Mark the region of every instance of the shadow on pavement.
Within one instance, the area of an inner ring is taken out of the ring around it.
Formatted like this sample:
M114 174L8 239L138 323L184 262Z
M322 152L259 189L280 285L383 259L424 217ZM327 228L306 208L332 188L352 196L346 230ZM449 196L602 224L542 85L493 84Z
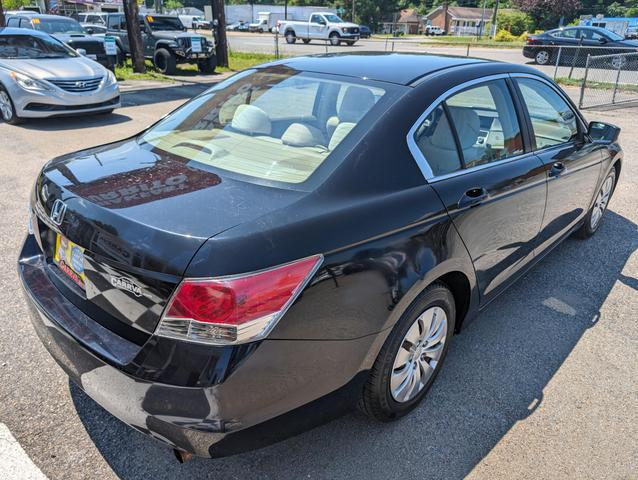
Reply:
M486 456L513 425L531 415L543 401L544 389L586 331L595 326L600 316L600 310L615 283L619 281L636 288L638 281L621 273L626 262L638 246L635 224L609 210L597 234L587 241L568 239L506 293L498 299L454 340L446 364L424 403L411 414L396 423L386 424L376 423L355 412L298 436L260 450L215 460L197 459L183 465L177 464L169 448L129 428L106 412L72 383L70 389L77 412L88 433L105 459L120 478L349 478L463 478Z
M111 114L89 115L62 117L58 117L43 119L29 119L20 125L19 128L23 128L28 130L45 131L57 131L72 130L84 128L91 128L118 124L130 121L131 119L129 116L118 113Z
M213 80L210 84L206 83L178 84L180 85L152 88L147 88L136 90L126 90L122 91L122 106L125 107L153 104L179 100L186 100L195 97L215 84L219 80Z

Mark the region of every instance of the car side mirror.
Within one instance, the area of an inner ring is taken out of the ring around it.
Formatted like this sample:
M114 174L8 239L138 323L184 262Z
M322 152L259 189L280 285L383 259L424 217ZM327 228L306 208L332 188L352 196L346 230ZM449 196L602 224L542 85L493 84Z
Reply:
M607 39L604 37L600 37L599 39L599 43L602 44L603 44L607 43Z
M86 32L90 35L93 35L95 32L93 28L89 27L85 27Z
M79 48L75 50L79 55L84 56L86 56L87 53L85 49L81 48Z
M588 124L588 135L594 142L604 144L611 144L617 142L621 129L614 125L602 122L593 121Z

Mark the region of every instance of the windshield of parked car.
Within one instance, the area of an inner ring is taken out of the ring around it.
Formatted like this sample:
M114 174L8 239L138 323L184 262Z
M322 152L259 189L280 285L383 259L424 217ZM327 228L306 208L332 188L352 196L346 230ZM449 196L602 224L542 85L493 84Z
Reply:
M52 38L42 38L29 35L0 35L0 59L29 59L52 58L61 58L76 57L79 55L60 42Z
M184 30L184 26L180 19L176 17L158 17L147 15L146 18L152 30L157 31L180 31Z
M34 29L51 34L59 33L68 34L78 33L81 34L86 33L80 23L72 19L60 17L60 18L51 19L47 18L48 19L33 18L32 22Z
M242 72L193 100L150 129L139 138L140 145L186 159L191 166L205 165L238 174L244 179L295 184L303 183L314 173L384 95L386 89L335 77L330 78L284 67Z
M343 23L343 20L339 17L337 15L331 14L324 14L325 19L326 18L328 22L333 23Z
M601 29L601 30L597 32L607 37L611 40L613 41L617 41L624 40L624 37L614 32L605 29Z

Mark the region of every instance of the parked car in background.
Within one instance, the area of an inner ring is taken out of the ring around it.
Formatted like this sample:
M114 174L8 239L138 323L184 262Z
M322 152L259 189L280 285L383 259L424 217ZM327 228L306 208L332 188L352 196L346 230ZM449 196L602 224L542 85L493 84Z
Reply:
M264 445L324 422L357 405L368 415L385 423L405 416L420 404L441 370L456 333L572 232L586 239L598 230L622 169L617 127L597 122L587 123L566 94L550 79L533 67L461 57L370 53L287 58L239 73L207 90L135 137L55 158L44 165L30 193L31 232L26 237L17 265L34 327L45 348L86 393L115 416L140 431L174 447L178 458L223 456ZM37 375L42 382L52 373L36 364L23 365L21 375ZM424 411L409 424L421 430L442 418L423 418ZM494 336L480 339L474 329L475 348L456 353L476 355L482 342L495 342ZM588 255L614 255L592 247ZM487 369L494 359L482 358Z
M40 31L8 27L0 30L0 111L3 121L15 124L26 118L41 118L62 115L71 115L91 113L109 113L120 106L120 93L114 74L103 66L83 56L56 38Z
M107 29L106 25L103 25L86 23L85 24L81 24L84 29L85 32L90 35L105 35L107 31Z
M249 31L249 22L239 21L226 26L226 30L229 31L240 31L245 32Z
M610 66L616 68L623 65L626 61L621 54L626 53L635 53L638 48L638 40L627 40L622 36L610 31L597 27L576 26L556 29L545 32L541 34L529 35L523 50L523 55L528 58L534 59L535 63L542 65L554 64L560 57L560 64L576 64L576 66L584 66L588 55L609 55L620 54L616 57L610 57L609 62Z
M445 30L442 27L433 25L426 25L424 28L424 35L429 36L440 36L445 34Z
M76 18L80 23L85 24L90 24L101 25L106 26L106 19L109 13L103 12L85 12L77 14Z
M308 21L279 21L277 27L279 33L284 35L287 43L294 44L299 38L306 44L313 40L329 40L331 45L338 46L343 42L348 45L352 45L360 39L359 29L359 25L343 21L340 17L333 13L321 12L315 12L310 15Z
M7 27L22 28L48 33L72 48L82 52L87 57L95 61L108 68L113 68L115 63L115 58L106 54L104 39L99 37L94 37L88 34L79 22L71 18L54 15L47 15L38 14L29 16L19 15L13 15L6 20Z
M196 63L201 73L213 73L216 67L216 58L213 40L197 34L188 32L178 17L170 15L154 15L140 15L140 20L145 57L151 59L157 69L166 74L174 74L178 64L189 63ZM107 34L115 37L118 51L118 55L121 59L130 54L130 50L125 17L123 13L108 14L107 23Z
M364 25L360 25L359 28L360 38L370 38L372 33L370 28L368 26Z
M186 28L193 29L211 29L211 25L209 21L205 20L202 16L188 15L180 15L178 16L182 23Z
M248 26L250 32L264 33L265 32L273 32L277 27L278 22L284 20L284 14L275 12L258 12L258 16L256 20Z

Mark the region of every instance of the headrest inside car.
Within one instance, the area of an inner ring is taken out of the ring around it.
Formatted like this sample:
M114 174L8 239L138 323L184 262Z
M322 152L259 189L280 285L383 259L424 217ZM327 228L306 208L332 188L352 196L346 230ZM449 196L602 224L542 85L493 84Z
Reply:
M238 106L234 114L231 125L233 129L251 135L270 135L272 127L270 118L268 116L262 109L252 105L243 104Z
M309 125L300 123L293 123L285 131L281 138L283 144L292 146L303 147L310 147L324 144L325 140L322 133L319 129Z

